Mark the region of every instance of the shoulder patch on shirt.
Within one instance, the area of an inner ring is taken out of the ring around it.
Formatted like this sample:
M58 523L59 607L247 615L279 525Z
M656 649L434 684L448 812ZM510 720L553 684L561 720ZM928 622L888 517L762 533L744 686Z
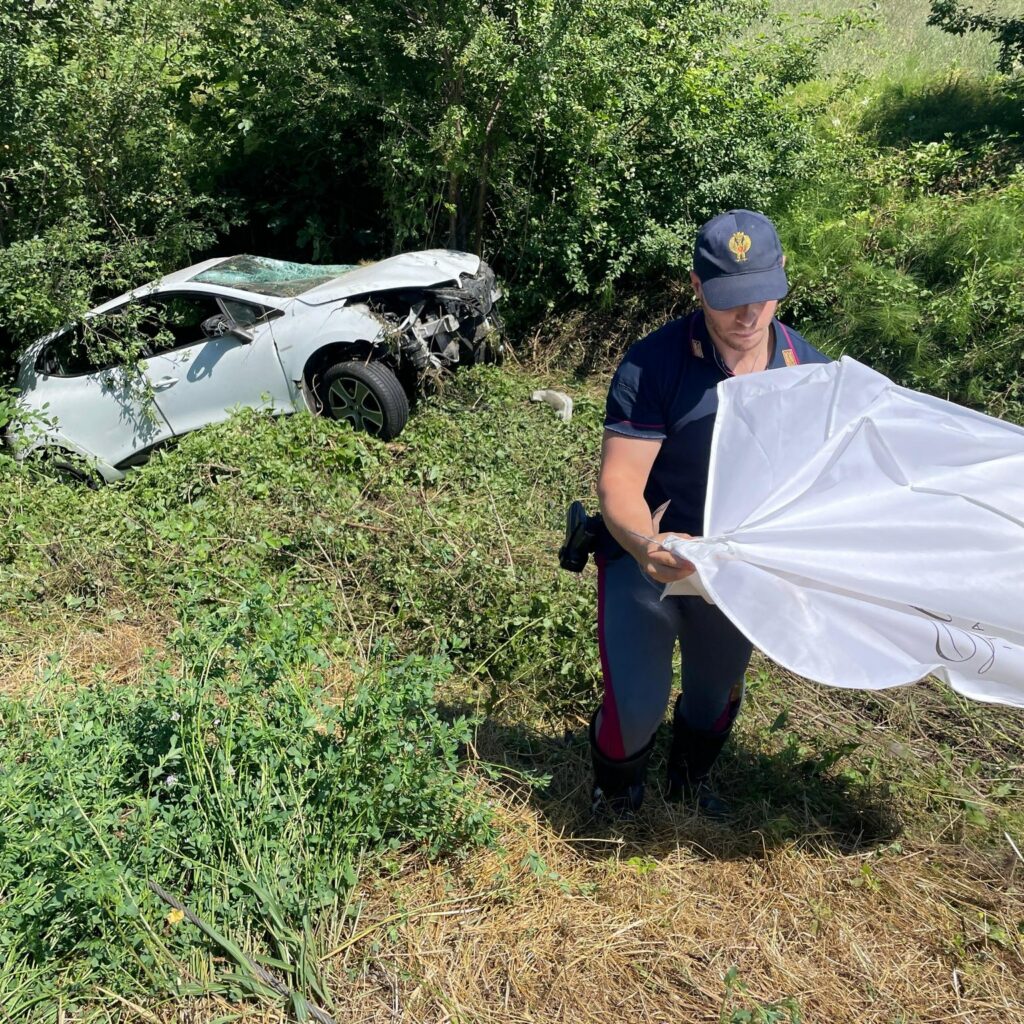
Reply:
M703 349L699 339L692 336L690 340L692 353L695 357L703 359L704 357Z
M784 362L787 366L793 366L798 365L798 360L794 351L790 348L785 348L782 353Z

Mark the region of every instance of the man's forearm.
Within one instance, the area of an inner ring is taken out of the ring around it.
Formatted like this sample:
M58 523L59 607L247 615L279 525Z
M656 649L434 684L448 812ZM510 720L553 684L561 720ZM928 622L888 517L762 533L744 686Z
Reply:
M648 537L654 536L655 531L650 510L642 495L624 494L613 488L606 489L599 487L598 491L601 511L606 527L615 539L633 558L642 563L646 561L648 545L638 534Z

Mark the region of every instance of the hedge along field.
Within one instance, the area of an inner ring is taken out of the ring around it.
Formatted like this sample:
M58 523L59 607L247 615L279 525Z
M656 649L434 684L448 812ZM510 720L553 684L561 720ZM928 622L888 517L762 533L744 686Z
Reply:
M555 556L566 501L591 489L600 426L599 390L507 368L467 371L421 409L400 439L385 446L305 415L275 420L252 413L189 437L120 484L94 492L57 485L26 467L4 467L2 678L0 808L4 1010L14 1019L197 1018L303 1019L303 998L341 1019L395 1019L422 1021L551 1019L606 1020L617 1006L644 1004L639 1019L737 1020L929 1020L957 1005L981 1020L1009 1019L1022 1008L1020 864L1007 840L1024 827L1019 765L1021 715L973 704L930 684L892 693L848 694L806 684L757 663L738 739L721 766L720 781L736 798L737 818L724 828L656 799L636 831L600 831L587 819L585 722L597 697L593 579L558 571ZM533 387L554 381L576 392L577 414L568 426L528 400ZM162 902L145 882L153 880L205 923L205 930ZM258 958L295 997L268 989L242 957Z
M737 45L737 37L768 10L761 0L604 0L597 2L514 0L492 7L460 0L443 5L353 0L342 17L331 0L305 2L142 0L124 6L69 0L59 5L6 3L0 11L0 89L6 98L0 120L0 371L18 346L130 287L207 255L244 251L323 262L349 262L438 245L488 253L511 288L507 310L524 324L554 307L612 290L618 281L683 269L692 228L727 202L766 205L786 181L786 162L807 141L806 118L785 100L789 88L814 74L813 52L837 30L776 35L752 49Z

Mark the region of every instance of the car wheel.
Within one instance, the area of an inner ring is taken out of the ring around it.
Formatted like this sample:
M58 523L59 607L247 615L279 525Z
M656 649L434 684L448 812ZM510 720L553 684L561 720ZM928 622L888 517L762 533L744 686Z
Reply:
M379 362L346 361L332 365L324 372L319 389L323 414L338 420L348 420L356 430L364 430L384 440L389 440L397 436L407 423L409 412L408 399L397 377L391 369Z
M45 460L50 473L61 482L76 487L85 487L92 490L98 489L104 482L102 476L96 471L88 466L83 459L72 456L56 455Z

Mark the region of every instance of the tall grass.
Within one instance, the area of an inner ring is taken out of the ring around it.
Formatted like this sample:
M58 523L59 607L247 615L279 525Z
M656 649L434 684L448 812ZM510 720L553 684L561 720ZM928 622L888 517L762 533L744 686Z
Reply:
M961 72L983 75L991 74L997 54L996 48L987 37L975 34L956 37L926 23L931 9L930 0L877 0L871 3L852 0L774 0L770 5L773 13L785 15L799 23L809 19L834 18L852 11L871 19L875 25L857 30L855 40L847 37L830 44L821 55L820 74L825 78L851 73L875 81ZM1017 0L996 0L985 5L1001 15L1016 16L1024 13L1024 4Z
M600 404L586 385L575 384L576 416L566 425L529 399L536 376L484 367L467 372L422 408L400 440L385 447L311 416L275 420L251 413L188 437L119 484L94 492L60 486L25 467L2 467L5 499L0 534L0 657L19 691L0 706L0 993L19 1021L52 1020L59 1011L102 1021L105 992L184 1017L190 992L262 999L281 1010L284 1000L244 965L250 957L295 993L345 1017L353 977L318 971L330 951L350 947L378 965L380 949L357 942L367 889L391 891L385 876L445 856L450 868L428 867L443 899L460 881L449 861L480 848L493 833L478 787L533 814L529 843L558 848L559 872L593 869L585 890L573 891L516 835L513 854L488 851L471 907L490 906L501 923L534 900L544 905L529 943L550 933L553 911L570 923L600 918L599 941L611 941L602 908L629 865L615 863L585 822L583 723L598 698L593 579L558 571L556 553L566 501L590 493L600 437ZM1020 830L1019 727L1004 709L971 708L949 691L919 690L912 704L884 695L829 692L757 669L750 680L750 703L721 774L738 807L735 828L718 831L650 803L659 838L638 851L653 863L690 838L736 865L791 845L784 858L879 859L881 844L948 842L993 847ZM114 657L113 641L130 624L153 647L128 685ZM626 997L620 980L586 965L588 983L602 1006ZM985 889L993 935L1009 934L1009 899ZM501 961L472 963L480 988L502 992ZM450 1009L449 977L442 972L420 994ZM160 901L151 880L197 915L205 929ZM1013 946L986 951L985 978L1003 969ZM459 761L474 752L501 771L496 781ZM678 913L678 892L670 887L643 897ZM534 978L535 954L523 946L522 985ZM498 925L486 936L467 928L470 943L501 942ZM403 972L413 962L404 946L394 957ZM401 921L404 903L400 905L374 921ZM523 781L534 772L550 777L543 789ZM914 757L893 739L913 734ZM436 945L422 932L417 955Z
M981 39L961 40L925 25L929 4L875 4L880 29L849 49L860 62L867 56L879 63L855 68L862 77L853 87L836 90L822 108L815 146L793 173L794 186L776 210L790 258L793 286L787 309L829 352L853 354L903 383L1014 420L1024 421L1024 398L1021 315L1024 309L1024 261L1018 239L1024 183L1018 170L1024 153L1024 96L1019 80L994 75L995 49ZM883 59L887 45L904 53L895 63ZM965 46L987 46L972 65ZM1024 4L1006 4L1002 13L1024 13Z

